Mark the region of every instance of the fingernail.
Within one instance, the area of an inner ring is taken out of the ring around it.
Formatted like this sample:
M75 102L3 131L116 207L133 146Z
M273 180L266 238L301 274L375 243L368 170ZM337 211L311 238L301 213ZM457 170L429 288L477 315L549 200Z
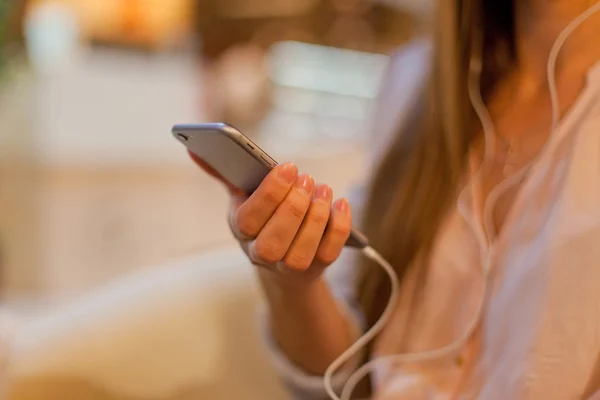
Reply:
M298 175L298 170L296 166L291 163L287 163L280 166L279 165L278 172L278 177L287 183L293 183L296 179Z
M349 209L349 205L347 200L345 199L341 199L336 203L335 207L339 212L343 213L347 213Z
M314 182L312 178L308 175L301 175L296 182L296 187L304 191L309 195L312 191L314 186Z
M326 185L318 185L316 190L315 193L315 198L321 200L329 201L332 196L332 192L330 187Z

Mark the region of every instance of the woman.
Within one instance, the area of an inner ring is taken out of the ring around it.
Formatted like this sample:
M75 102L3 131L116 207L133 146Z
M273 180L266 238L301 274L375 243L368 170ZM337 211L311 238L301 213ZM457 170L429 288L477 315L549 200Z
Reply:
M364 356L372 359L393 354L422 353L457 343L457 349L417 363L403 358L375 365L369 390L374 399L578 399L600 396L600 125L600 11L588 17L566 40L553 67L551 57L561 31L596 2L588 0L441 0L432 51L427 43L412 44L395 58L391 69L392 83L382 98L388 102L380 121L397 121L387 137L384 123L375 126L376 134L384 134L374 154L374 169L360 227L374 246L393 266L401 280L400 297L394 315ZM390 288L381 269L364 260L357 264L338 261L339 275L327 280L321 273L339 257L351 226L351 210L345 198L332 203L332 191L288 164L278 167L249 199L234 196L231 221L233 231L257 269L268 303L267 337L277 368L299 399L327 398L320 378L331 362L377 321L388 300ZM553 116L547 73L549 59L555 78L560 111ZM364 359L359 355L334 377L338 389ZM561 119L553 129L554 117Z

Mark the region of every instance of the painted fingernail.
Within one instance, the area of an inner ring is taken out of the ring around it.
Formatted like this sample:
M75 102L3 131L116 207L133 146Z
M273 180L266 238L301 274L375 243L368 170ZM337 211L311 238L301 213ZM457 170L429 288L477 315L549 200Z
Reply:
M329 201L332 196L332 191L330 187L326 185L318 185L315 192L315 198L321 200Z
M293 183L296 179L298 175L298 170L296 166L291 163L287 163L280 166L279 165L278 172L278 177L287 183Z
M296 182L296 187L302 190L309 195L312 191L314 186L314 182L312 178L308 175L301 175Z
M347 213L349 209L349 205L347 200L346 199L342 199L336 202L335 208L340 212L343 213Z

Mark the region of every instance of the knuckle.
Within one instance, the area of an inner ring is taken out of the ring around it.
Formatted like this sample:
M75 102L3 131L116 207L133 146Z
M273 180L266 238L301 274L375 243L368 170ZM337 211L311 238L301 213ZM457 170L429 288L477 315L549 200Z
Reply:
M237 229L238 233L247 238L251 238L257 235L258 233L256 225L252 218L243 217L238 214L235 219L235 229Z
M285 253L278 244L273 241L269 240L262 240L258 239L254 244L254 253L257 258L261 261L263 261L269 264L273 264L281 261Z
M330 227L330 231L333 236L337 238L348 239L346 238L350 235L351 229L351 225L349 221L339 221L339 220L333 222Z
M260 201L267 206L277 206L281 203L284 196L278 188L274 187L266 187L261 195Z
M308 207L300 202L301 201L291 201L287 203L286 210L294 219L303 219L306 214Z
M324 209L317 209L308 213L307 219L312 223L319 226L324 226L328 223L329 219L329 211Z
M319 261L323 264L325 265L329 265L335 262L338 258L341 252L341 248L337 248L329 247L323 249L319 251L318 256Z
M285 263L286 267L295 270L304 270L308 269L311 265L313 261L313 256L305 252L297 251L293 251L286 256Z

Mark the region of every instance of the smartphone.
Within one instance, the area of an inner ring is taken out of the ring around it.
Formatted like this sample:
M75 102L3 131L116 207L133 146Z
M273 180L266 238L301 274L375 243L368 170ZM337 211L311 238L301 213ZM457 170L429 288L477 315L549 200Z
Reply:
M253 193L268 174L278 163L255 143L234 127L224 123L204 123L200 124L179 124L172 127L172 135L190 151L213 168L231 184L249 194ZM350 247L363 248L368 246L368 241L364 235L354 228L346 245Z

